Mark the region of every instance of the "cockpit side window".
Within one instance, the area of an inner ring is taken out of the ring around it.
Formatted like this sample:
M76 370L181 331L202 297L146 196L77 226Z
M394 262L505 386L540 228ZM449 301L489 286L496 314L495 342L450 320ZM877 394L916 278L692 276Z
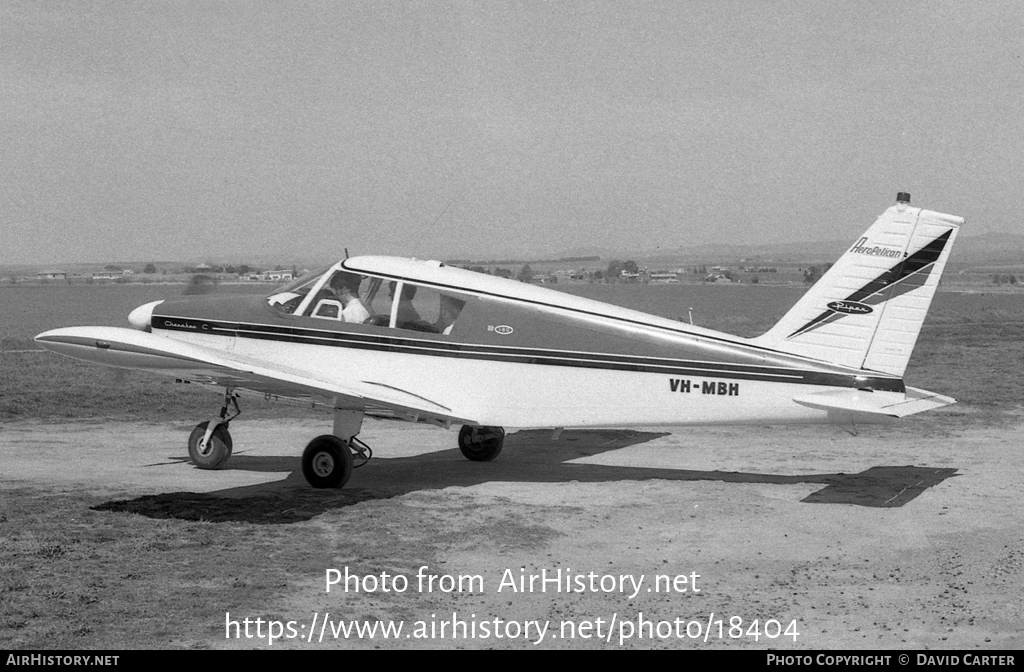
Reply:
M360 290L361 299L370 315L363 323L383 327L389 326L392 301L387 291L382 291L385 281L379 278L367 278Z
M391 282L388 288L388 294L392 299L395 314L394 325L397 329L449 335L461 311L465 304L464 300L428 287L419 286L403 282L398 302L393 301L397 283Z

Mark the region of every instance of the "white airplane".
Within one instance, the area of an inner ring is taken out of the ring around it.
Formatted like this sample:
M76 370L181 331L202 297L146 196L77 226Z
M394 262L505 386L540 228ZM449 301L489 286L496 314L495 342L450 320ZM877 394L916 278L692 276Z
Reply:
M446 427L462 424L457 444L469 460L488 461L500 454L506 426L522 428L566 428L735 424L880 422L955 403L952 398L906 386L902 378L962 218L909 206L909 195L903 193L771 330L758 338L743 338L535 286L426 261L377 256L353 257L301 278L265 297L188 297L140 305L128 318L134 329L96 326L54 329L34 339L49 350L105 365L156 371L184 381L226 388L220 414L196 426L188 441L188 453L197 468L221 468L231 455L230 421L237 416L239 391L329 404L334 410L333 432L310 440L301 458L304 475L313 487L342 487L349 478L356 460L368 460L372 451L358 438L364 416L385 414Z

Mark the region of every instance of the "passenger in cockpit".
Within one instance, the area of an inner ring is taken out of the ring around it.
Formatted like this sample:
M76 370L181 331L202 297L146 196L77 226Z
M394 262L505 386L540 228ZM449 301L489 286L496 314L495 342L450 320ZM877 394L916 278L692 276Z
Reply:
M438 321L434 326L436 331L444 335L450 335L455 321L466 302L441 293L440 299L439 316Z

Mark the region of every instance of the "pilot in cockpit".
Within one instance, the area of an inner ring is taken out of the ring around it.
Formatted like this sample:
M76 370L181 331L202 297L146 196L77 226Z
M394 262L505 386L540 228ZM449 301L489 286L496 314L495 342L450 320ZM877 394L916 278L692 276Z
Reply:
M370 317L370 313L365 307L358 296L360 281L359 276L349 273L339 272L330 280L330 285L343 305L341 316L345 322L361 324Z

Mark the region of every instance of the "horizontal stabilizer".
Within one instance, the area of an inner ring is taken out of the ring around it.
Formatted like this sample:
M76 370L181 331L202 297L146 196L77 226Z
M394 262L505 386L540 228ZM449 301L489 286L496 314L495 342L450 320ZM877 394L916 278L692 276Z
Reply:
M901 413L901 417L914 414L957 403L954 398L923 390L916 388L906 387L906 400L900 405Z
M831 390L794 397L794 402L807 407L827 411L834 411L900 418L936 408L956 403L955 399L923 390L908 387L905 394L889 392L876 392L865 390Z

